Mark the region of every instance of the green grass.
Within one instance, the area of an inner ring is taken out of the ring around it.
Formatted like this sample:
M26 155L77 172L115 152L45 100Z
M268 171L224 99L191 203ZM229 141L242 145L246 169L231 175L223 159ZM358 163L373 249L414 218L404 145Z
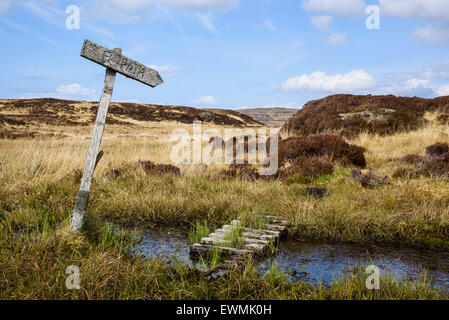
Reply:
M239 217L255 227L263 221L263 214L280 215L291 223L290 233L293 238L360 243L383 242L438 249L449 249L449 205L447 182L427 179L409 180L398 180L393 184L368 191L341 173L325 180L330 196L321 200L306 197L301 186L259 181L254 182L234 180L221 181L204 177L173 177L169 179L164 175L146 175L139 170L133 170L114 180L100 174L94 180L87 218L81 235L73 235L68 231L74 199L79 185L71 174L52 183L35 181L24 182L12 189L0 188L0 299L431 299L448 298L446 294L435 290L424 279L414 284L384 279L380 291L367 291L364 285L365 276L341 279L329 286L317 288L301 283L289 283L279 271L262 277L251 268L233 272L226 278L208 281L202 273L178 264L171 268L158 259L131 258L127 252L135 235L116 233L106 222L131 226L176 226L188 228L199 226L198 231L189 237L191 242L196 242L215 228ZM82 290L69 291L65 287L65 268L70 265L79 265L82 275Z
M349 177L338 173L327 181L328 196L323 199L307 198L302 186L295 184L287 185L276 182L227 180L222 181L205 177L174 177L169 179L164 175L149 176L138 170L134 170L117 179L98 176L94 181L87 214L112 223L131 226L138 225L143 227L166 225L190 228L192 224L208 222L208 226L218 227L238 217L251 221L264 214L279 215L291 223L290 234L294 237L319 241L330 241L360 243L380 243L403 244L415 247L441 249L449 249L449 188L446 181L421 178L414 180L396 180L394 184L366 190ZM70 217L78 185L71 175L52 183L25 183L13 190L0 189L0 225L5 231L40 232L54 228Z
M306 185L314 183L315 184L321 185L329 183L333 180L347 176L350 174L350 170L347 168L339 168L336 170L331 174L321 175L312 178L308 177L305 177L298 174L296 174L285 180L286 185L301 184Z
M1 249L0 260L2 264L0 271L0 299L218 299L222 300L235 299L424 299L448 299L447 294L434 290L424 278L414 282L398 281L388 277L381 279L380 290L368 290L365 286L366 275L360 274L339 278L329 286L311 286L301 282L294 283L287 281L287 276L275 268L269 274L259 275L253 264L249 262L242 270L234 270L226 277L208 281L204 273L175 262L171 268L164 262L158 259L130 258L125 249L129 245L128 238L100 227L98 237L99 241L91 241L84 235L74 235L64 226L49 234L32 237L18 237L2 234L0 238ZM70 264L80 267L81 290L68 290L65 286L65 270Z
M203 237L207 237L213 230L208 225L207 221L206 221L202 223L198 222L192 227L188 235L189 239L190 245L191 246L196 243L200 243L200 242Z

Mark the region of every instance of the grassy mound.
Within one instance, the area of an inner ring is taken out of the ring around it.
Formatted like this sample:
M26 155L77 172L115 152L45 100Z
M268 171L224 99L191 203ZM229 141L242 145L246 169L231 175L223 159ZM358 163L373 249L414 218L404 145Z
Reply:
M278 173L278 177L284 179L288 179L294 176L298 176L296 177L303 182L307 182L309 179L306 178L317 178L322 175L332 174L334 170L334 166L332 162L326 157L309 157L301 156L294 160L291 165L285 168L281 168Z
M444 114L449 114L449 97L443 97L432 99L398 97L391 95L383 96L338 94L309 102L283 125L282 131L289 135L311 135L324 132L336 132L346 137L353 137L362 132L376 133L382 135L392 134L396 132L407 131L420 128L427 122L424 118L425 111L438 111L442 113L441 121L445 120Z
M322 175L332 174L336 163L347 165L354 165L362 168L366 166L366 160L364 154L365 148L347 143L342 137L337 135L322 134L306 137L294 137L279 140L278 155L278 161L280 168L275 176L260 176L256 168L247 163L241 165L235 164L230 165L228 169L222 170L218 175L219 179L238 178L248 180L255 180L261 178L265 180L279 179L283 181L293 176L298 175L305 178L317 178ZM246 139L245 142L245 152L248 152L248 147ZM234 159L235 157L235 148L234 146Z
M449 144L440 142L426 147L426 152L425 156L421 156L414 154L407 155L399 160L408 164L413 165L411 168L398 168L393 175L396 177L403 177L405 176L415 178L420 176L429 177L449 177Z
M364 156L365 148L348 144L342 137L337 135L322 134L306 137L293 137L279 141L279 161L280 165L284 165L288 161L293 161L301 157L318 157L327 156L330 161L339 161L345 164L350 164L362 167L366 167L366 160Z

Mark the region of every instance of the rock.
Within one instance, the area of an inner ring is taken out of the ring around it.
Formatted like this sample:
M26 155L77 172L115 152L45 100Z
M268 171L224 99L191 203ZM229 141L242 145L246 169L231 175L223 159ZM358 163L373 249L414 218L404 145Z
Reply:
M327 193L327 189L326 188L322 188L308 187L307 190L307 195L312 197L323 198L325 197Z
M362 174L361 170L354 169L351 171L351 175L354 180L359 181L364 188L373 188L386 184L391 184L387 179L387 177L382 178L375 174L371 171L368 172L368 174Z

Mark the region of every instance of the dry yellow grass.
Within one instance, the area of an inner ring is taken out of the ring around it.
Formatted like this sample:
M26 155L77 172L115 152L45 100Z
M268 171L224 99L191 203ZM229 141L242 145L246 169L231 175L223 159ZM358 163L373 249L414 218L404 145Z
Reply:
M211 284L205 278L186 267L170 268L159 260L131 260L124 255L125 240L116 238L109 229L76 236L67 232L70 216L79 182L74 178L73 169L83 168L89 142L90 128L67 138L0 140L0 266L0 299L69 299L268 299L379 299L446 298L423 281L415 285L393 283L388 279L377 292L367 292L364 278L349 278L331 286L317 289L300 283L288 283L279 275L261 278L254 272L235 273L228 279ZM142 170L134 169L115 179L106 176L107 171L141 159L168 164L171 145L169 134L177 127L191 131L191 126L171 123L148 123L148 128L138 130L107 126L102 146L105 155L97 168L86 222L100 218L108 221L127 224L185 225L206 220L213 226L252 212L277 214L285 217L292 223L292 237L324 241L362 242L386 242L438 249L449 249L449 187L447 181L427 178L413 180L397 179L393 184L373 190L363 188L348 177L348 168L338 167L335 174L323 180L330 192L329 198L318 200L305 197L303 185L282 185L278 182L220 181L207 176L173 177L169 175L146 175ZM389 173L399 165L388 160L409 153L422 154L426 146L436 142L448 142L449 127L433 123L418 131L384 137L363 135L351 142L366 146L368 163L376 172ZM83 290L67 291L64 285L66 267L71 264L80 265L83 271Z
M420 178L412 180L396 179L393 185L367 191L347 176L348 168L337 168L336 173L324 181L331 195L320 202L306 197L302 186L286 186L276 182L264 182L220 181L212 178L219 166L209 168L206 173L197 166L190 166L188 177L172 178L154 176L150 178L141 172L129 172L118 181L112 180L105 175L109 170L126 167L128 163L140 160L150 160L156 163L170 163L170 151L173 143L170 139L170 133L175 129L183 128L191 132L192 126L172 123L151 123L144 132L145 136L122 136L117 128L107 127L102 149L105 153L96 171L90 211L117 222L126 223L142 222L149 223L193 223L198 219L209 219L219 223L227 219L253 211L267 211L286 216L293 224L297 235L313 239L347 241L405 241L412 245L427 245L430 240L436 248L449 246L449 211L446 198L449 191L448 183L442 179ZM36 194L46 194L67 218L72 208L78 182L68 179L75 169L83 169L89 141L85 136L66 138L0 140L0 176L3 207L16 208L7 214L22 226L26 219L18 218L22 214L30 218L34 211L30 209L30 202L41 201L33 198ZM449 127L432 122L426 127L417 131L387 136L380 136L363 134L351 142L366 147L368 166L378 174L389 175L402 164L389 160L411 153L423 154L426 146L438 142L448 142ZM203 125L204 130L212 127Z
M419 130L386 136L382 136L364 133L360 134L357 138L350 142L367 148L366 158L369 166L389 173L391 172L390 159L397 158L410 154L414 154L423 155L427 146L434 144L438 142L449 143L449 126L445 125L441 125L436 122L436 113L426 115L428 120L433 120L425 127Z
M72 133L73 137L59 138L15 139L0 139L0 176L8 182L7 188L26 182L56 181L74 170L83 168L90 140L90 128L83 130L76 128L60 129ZM100 175L109 170L122 167L127 163L142 160L148 160L158 163L170 163L170 152L172 147L176 142L170 141L170 134L177 129L183 129L192 134L192 125L181 124L173 122L146 123L145 127L129 129L118 126L107 126L103 139L101 147L105 154L99 164L96 173ZM232 127L203 125L203 131L212 128L217 129L221 132ZM34 175L30 176L35 170L38 174Z

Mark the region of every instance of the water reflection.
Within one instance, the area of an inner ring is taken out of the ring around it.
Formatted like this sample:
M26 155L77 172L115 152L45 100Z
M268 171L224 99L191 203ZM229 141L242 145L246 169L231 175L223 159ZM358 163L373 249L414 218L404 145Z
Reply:
M439 288L449 289L449 252L430 252L408 248L400 248L373 246L366 247L354 245L308 243L292 241L280 243L280 248L275 256L261 262L257 267L261 274L271 271L273 264L288 274L291 281L304 281L311 284L315 284L321 281L324 285L328 284L340 273L358 272L359 268L373 264L379 267L382 273L389 273L399 279L416 279L426 271L429 280L433 280ZM133 249L133 255L139 254L144 257L158 257L172 264L175 258L184 264L199 267L189 258L189 241L187 233L171 229L162 229L160 230L147 230L143 232L141 240Z

